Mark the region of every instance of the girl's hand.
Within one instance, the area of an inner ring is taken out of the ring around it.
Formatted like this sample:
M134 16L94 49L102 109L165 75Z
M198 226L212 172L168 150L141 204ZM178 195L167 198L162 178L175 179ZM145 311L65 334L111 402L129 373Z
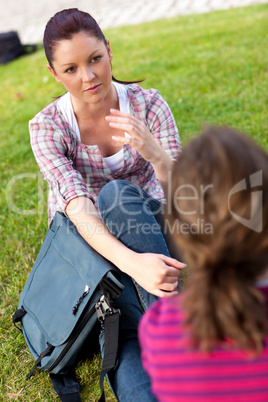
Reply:
M147 253L135 253L135 255L128 264L128 268L127 273L141 286L150 293L158 297L178 295L178 280L180 269L186 268L186 265L170 257L161 254Z
M120 111L115 109L110 109L111 115L105 117L111 127L119 129L129 134L131 137L126 137L112 136L112 139L117 142L123 144L128 144L134 147L145 160L153 164L158 162L164 152L160 145L156 142L151 133L143 122L131 115Z

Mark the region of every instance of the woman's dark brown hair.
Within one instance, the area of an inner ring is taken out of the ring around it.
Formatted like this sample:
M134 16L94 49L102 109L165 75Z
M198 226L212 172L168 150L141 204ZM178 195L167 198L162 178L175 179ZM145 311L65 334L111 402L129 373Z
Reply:
M67 40L72 38L76 33L85 32L90 36L94 37L105 44L107 47L107 43L103 33L96 21L91 15L76 8L71 8L69 9L65 9L56 13L48 22L45 28L43 41L46 57L51 68L53 69L54 53L55 45L62 40ZM123 84L138 83L144 80L130 81L121 81L112 76L112 80Z
M212 127L208 128L183 149L182 153L175 165L172 175L171 195L166 208L166 216L176 245L188 263L191 272L183 304L186 314L185 324L190 328L194 343L205 350L213 349L218 341L232 340L236 345L257 352L262 349L263 340L267 332L267 314L264 298L255 285L261 275L268 270L268 157L266 152L247 136L229 127Z

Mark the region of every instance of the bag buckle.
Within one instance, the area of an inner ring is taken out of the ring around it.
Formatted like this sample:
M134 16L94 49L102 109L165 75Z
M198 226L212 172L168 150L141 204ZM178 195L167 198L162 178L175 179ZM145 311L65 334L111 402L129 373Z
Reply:
M110 303L108 298L104 295L102 295L99 301L95 304L95 308L97 313L98 320L102 322L104 322L106 316L111 315L115 313L119 313L120 315L120 310L118 309L113 308Z

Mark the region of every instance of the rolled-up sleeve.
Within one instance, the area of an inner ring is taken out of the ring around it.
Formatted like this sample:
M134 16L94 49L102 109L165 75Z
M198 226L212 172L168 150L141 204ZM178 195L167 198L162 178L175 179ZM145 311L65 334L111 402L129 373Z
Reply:
M85 196L93 199L88 190L81 174L73 166L72 154L74 154L74 150L75 144L72 144L70 136L66 136L65 129L51 119L40 114L29 122L29 127L31 144L33 152L40 170L43 174L45 179L48 183L54 198L52 202L56 205L55 209L62 212L65 212L66 207L71 200L80 196Z

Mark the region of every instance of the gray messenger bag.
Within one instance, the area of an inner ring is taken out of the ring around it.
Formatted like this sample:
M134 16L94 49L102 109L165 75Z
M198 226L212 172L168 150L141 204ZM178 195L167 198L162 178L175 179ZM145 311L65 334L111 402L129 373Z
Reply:
M52 221L34 265L27 280L20 297L18 309L13 316L13 324L21 323L21 328L29 349L35 361L34 365L26 378L30 379L36 368L55 374L64 374L68 368L75 364L78 355L99 319L105 332L105 352L100 380L102 394L101 401L105 400L103 389L103 380L105 376L116 364L118 343L120 310L113 308L113 301L119 298L124 287L120 282L118 269L91 248L85 240L81 237L73 223L64 215L57 212Z

